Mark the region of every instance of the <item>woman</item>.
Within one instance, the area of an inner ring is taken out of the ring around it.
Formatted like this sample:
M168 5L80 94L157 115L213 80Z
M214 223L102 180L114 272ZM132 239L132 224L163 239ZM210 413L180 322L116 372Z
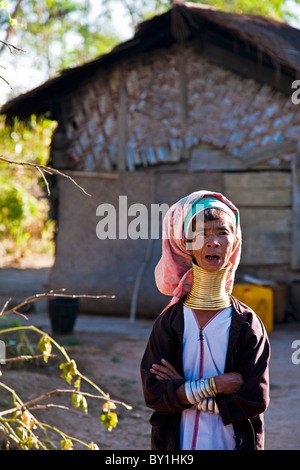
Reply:
M153 450L238 449L264 449L263 414L269 403L268 366L270 351L267 335L261 321L251 309L231 296L235 272L239 263L241 251L241 233L238 209L221 194L200 190L180 200L170 208L164 219L162 256L155 270L156 285L162 293L173 296L171 301L155 322L141 364L141 373L145 403L155 411L151 417L152 431L151 445Z

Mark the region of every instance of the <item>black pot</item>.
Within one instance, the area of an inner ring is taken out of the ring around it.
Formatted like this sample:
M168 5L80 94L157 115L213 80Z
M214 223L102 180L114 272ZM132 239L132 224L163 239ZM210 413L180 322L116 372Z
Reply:
M50 319L52 329L52 333L57 334L68 334L72 333L79 310L79 298L68 298L58 297L56 298L52 298L48 300L48 311Z

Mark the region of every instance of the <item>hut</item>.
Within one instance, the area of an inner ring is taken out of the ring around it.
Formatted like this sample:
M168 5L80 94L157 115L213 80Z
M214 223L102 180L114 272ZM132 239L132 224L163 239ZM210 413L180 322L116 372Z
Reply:
M114 300L94 301L90 299L82 303L83 310L101 314L153 317L166 305L168 299L157 291L152 273L161 253L160 236L151 236L152 225L151 208L156 207L158 213L186 194L199 189L221 191L240 208L243 233L243 253L237 279L247 274L262 279L290 283L300 278L300 108L297 97L300 73L300 31L284 23L260 16L227 13L202 5L175 2L170 10L140 24L133 38L120 44L110 52L92 61L65 71L36 88L6 103L1 112L11 119L16 116L24 120L34 113L40 115L48 113L58 124L51 143L51 165L72 177L93 196L87 197L66 179L57 177L58 227L55 263L49 281L49 288L64 288L73 293L116 295ZM103 237L104 219L110 210L115 220L112 236ZM139 227L141 207L147 207L148 227ZM134 224L136 236L129 236L130 224Z

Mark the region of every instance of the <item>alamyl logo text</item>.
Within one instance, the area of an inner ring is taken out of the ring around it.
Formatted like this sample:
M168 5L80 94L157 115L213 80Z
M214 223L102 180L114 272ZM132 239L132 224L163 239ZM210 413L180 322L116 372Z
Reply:
M291 347L296 350L292 353L291 359L293 364L297 365L300 364L300 340L294 340Z
M292 84L292 89L296 89L296 91L294 91L291 98L294 105L300 104L300 80L295 80Z

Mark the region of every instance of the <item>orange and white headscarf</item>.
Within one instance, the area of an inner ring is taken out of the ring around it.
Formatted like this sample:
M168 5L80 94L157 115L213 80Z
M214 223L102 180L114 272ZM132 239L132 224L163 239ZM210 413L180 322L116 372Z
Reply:
M154 271L156 284L159 291L164 294L172 297L171 301L166 308L174 304L189 292L192 286L193 278L193 271L191 266L192 256L190 252L186 249L185 224L186 219L191 218L190 213L191 208L197 204L205 206L205 199L216 199L214 207L231 212L235 220L236 236L235 244L229 260L231 268L228 272L226 283L226 292L230 294L232 290L234 281L235 273L239 263L241 254L241 232L239 216L239 211L227 198L220 193L212 192L203 190L195 192L181 199L170 207L165 216L163 221L162 244L162 256Z

